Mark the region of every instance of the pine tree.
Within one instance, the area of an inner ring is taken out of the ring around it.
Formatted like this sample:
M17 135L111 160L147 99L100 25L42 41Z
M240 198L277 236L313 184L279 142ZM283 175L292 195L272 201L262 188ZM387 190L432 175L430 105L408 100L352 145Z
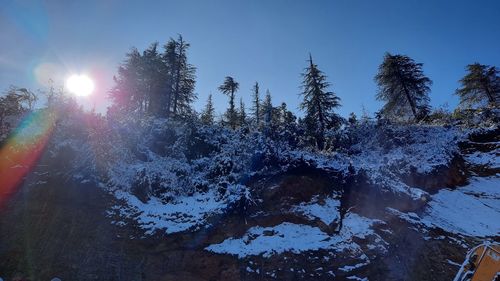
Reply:
M256 81L252 89L252 99L253 107L252 105L253 114L255 122L255 125L258 129L260 126L261 112L260 108L261 104L260 98L259 87L258 81L257 83Z
M318 149L322 150L324 147L324 134L326 129L335 126L339 120L339 116L333 112L334 109L340 107L340 100L335 93L328 90L330 83L326 81L327 77L319 70L317 65L313 63L311 54L309 57L309 66L307 67L302 75L303 77L302 90L303 101L300 105L301 109L306 111L305 121L308 132L315 138Z
M266 128L270 128L272 123L273 115L273 108L271 94L269 90L266 90L266 94L263 102L261 106L263 113L263 117Z
M131 112L141 111L144 97L143 95L144 91L142 83L142 56L136 48L132 48L130 52L126 54L126 58L123 64L118 67L118 75L113 77L115 85L110 91L109 95L113 103L113 106L120 110Z
M181 117L192 113L191 104L197 98L194 92L195 84L195 74L196 68L187 62L187 50L190 45L179 35L178 40L170 39L165 45L163 54L158 51L158 43L152 44L141 54L135 47L128 53L124 62L118 69L118 75L114 77L115 85L110 92L114 111L136 112L149 115Z
M222 85L218 88L220 92L228 96L229 98L229 107L226 113L226 118L228 123L232 129L235 129L237 125L238 121L238 115L235 106L235 94L239 88L239 83L234 80L234 78L227 76L224 81Z
M213 125L214 123L215 114L215 110L213 106L212 97L211 93L208 97L207 103L204 110L201 115L201 122L207 125Z
M189 114L191 110L191 103L197 98L194 92L196 75L195 76L196 68L187 62L187 51L190 46L190 44L184 41L182 36L180 34L177 40L171 39L165 46L164 60L166 65L167 72L169 76L167 80L169 89L167 89L169 99L166 103L167 110L167 115L171 115L174 117L181 117Z
M356 114L353 112L352 111L349 115L348 119L348 123L352 126L354 126L358 123Z
M278 110L279 112L279 123L282 125L288 125L296 122L296 117L292 112L288 110L287 105L285 102L282 102L282 103Z
M163 64L160 53L158 51L158 41L149 46L147 49L143 51L140 61L141 88L143 89L142 96L141 111L144 112L155 115L161 115L162 108L161 107L161 101L163 92L162 89L162 74L161 69L163 68Z
M500 78L499 76L500 70L493 66L484 65L477 63L472 64L466 66L468 73L459 81L462 87L456 90L456 95L460 96L460 104L469 106L486 100L491 105L497 105L500 98Z
M240 98L240 102L239 115L238 114L239 120L239 125L240 127L244 127L246 125L246 121L247 117L245 110L245 105L242 98Z
M409 57L404 55L392 55L386 52L383 63L379 67L378 73L375 77L378 87L377 100L386 102L381 111L381 114L387 117L393 117L400 116L407 117L411 111L414 120L419 120L426 116L429 110L429 94L432 81L424 75L422 68L423 63L417 63Z

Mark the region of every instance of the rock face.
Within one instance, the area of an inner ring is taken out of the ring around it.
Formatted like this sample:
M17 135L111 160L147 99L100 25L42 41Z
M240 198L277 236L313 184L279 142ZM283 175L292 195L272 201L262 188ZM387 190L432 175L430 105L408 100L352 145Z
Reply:
M299 223L311 224L318 227L324 231L331 233L339 229L343 212L342 199L345 187L341 184L342 180L336 175L315 169L306 168L302 171L296 168L294 171L258 181L251 185L255 197L254 204L250 206L248 216L255 220L261 221L256 225L276 225L282 222L289 221Z
M436 192L444 187L454 187L463 185L466 183L468 176L465 162L461 154L456 153L448 164L436 167L431 173L426 174L418 173L416 169L412 169L410 173L402 177L403 182L410 186L415 186L432 193Z

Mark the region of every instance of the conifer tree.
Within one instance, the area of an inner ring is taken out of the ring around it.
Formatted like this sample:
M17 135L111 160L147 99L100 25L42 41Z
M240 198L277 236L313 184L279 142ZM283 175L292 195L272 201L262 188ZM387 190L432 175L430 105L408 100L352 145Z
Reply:
M118 75L114 77L115 85L109 93L113 103L113 110L116 110L161 116L183 117L191 112L191 103L197 98L194 92L196 68L187 62L187 51L189 44L179 35L178 40L170 39L164 47L164 53L159 53L157 42L152 44L141 54L135 47L128 53L124 62L118 69Z
M245 110L245 105L242 98L240 98L240 102L239 115L238 114L239 120L239 126L242 127L246 125L246 121L247 117Z
M252 101L253 107L252 105L253 114L255 122L256 127L258 128L260 127L261 111L260 106L261 108L261 104L259 89L259 85L256 81L252 89Z
M143 80L141 71L142 57L140 53L136 48L132 48L130 52L126 54L126 58L123 64L118 67L118 75L113 77L115 84L115 86L111 89L109 94L114 106L119 110L123 110L129 112L141 111L144 97L143 96L144 90L141 81Z
M215 114L215 110L213 106L212 97L211 93L208 97L207 103L201 115L201 122L207 125L213 125L214 123Z
M479 64L480 63L475 63L466 66L467 74L460 80L461 88L457 89L456 93L460 98L460 104L468 106L478 103L482 101L486 101L493 106L497 105L500 99L500 79L499 75L500 71L497 67Z
M334 92L328 90L331 86L329 82L326 81L327 77L319 70L317 65L313 63L311 54L309 57L309 66L307 67L302 75L303 78L302 89L303 102L299 105L301 109L306 111L305 121L308 132L315 138L318 149L322 150L324 147L324 134L326 129L335 126L339 120L339 116L333 112L334 109L340 107L340 100Z
M379 67L378 73L375 77L378 87L377 99L386 103L380 112L383 116L390 117L408 117L410 111L414 120L419 120L426 116L429 110L429 94L432 81L424 75L422 68L423 63L417 63L409 57L404 55L393 55L386 52L383 63Z
M162 69L164 66L159 52L158 51L158 41L149 46L143 53L140 60L140 76L142 77L140 82L143 92L141 93L142 97L141 111L147 113L155 115L161 115L162 108L161 107L161 102L163 93L162 88Z
M227 76L224 81L222 85L218 88L220 92L228 96L229 98L229 108L227 109L226 116L227 121L231 128L234 129L236 128L238 121L238 115L235 106L235 94L239 88L239 83L235 81L233 77Z
M167 72L170 78L166 79L168 84L169 100L167 103L167 115L172 115L175 117L182 116L190 113L191 109L190 104L196 99L196 95L194 92L196 75L195 77L196 68L187 62L187 51L190 46L190 44L184 41L182 36L180 34L177 40L171 39L165 46L165 50L164 59L166 64Z
M271 94L269 90L266 90L266 94L263 102L261 106L263 113L263 117L266 128L268 128L271 126L273 115L273 108Z
M353 112L352 111L349 115L347 122L348 120L348 122L351 126L355 126L358 123L356 114Z
M288 125L296 122L296 116L290 111L289 111L285 102L282 102L281 106L278 108L279 116L279 123L283 125Z

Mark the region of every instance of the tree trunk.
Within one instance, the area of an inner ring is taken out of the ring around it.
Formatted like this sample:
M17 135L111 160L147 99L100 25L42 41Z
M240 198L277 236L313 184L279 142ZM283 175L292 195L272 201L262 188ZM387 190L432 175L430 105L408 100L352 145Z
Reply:
M485 82L482 83L490 104L494 105L495 103L495 99L494 99L488 86Z
M412 112L414 116L415 120L417 120L418 116L417 118L416 106L411 98L410 94L400 72L398 70L398 76L402 84L405 95L410 105Z

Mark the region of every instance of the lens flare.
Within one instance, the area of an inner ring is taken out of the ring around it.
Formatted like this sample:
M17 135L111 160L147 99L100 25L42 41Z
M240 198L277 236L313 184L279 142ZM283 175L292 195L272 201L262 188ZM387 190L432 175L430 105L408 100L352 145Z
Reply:
M54 115L46 111L34 112L25 117L10 137L9 137L0 150L0 207L2 207L10 196L14 194L25 176L31 171L46 145L50 137L54 127L55 119Z

